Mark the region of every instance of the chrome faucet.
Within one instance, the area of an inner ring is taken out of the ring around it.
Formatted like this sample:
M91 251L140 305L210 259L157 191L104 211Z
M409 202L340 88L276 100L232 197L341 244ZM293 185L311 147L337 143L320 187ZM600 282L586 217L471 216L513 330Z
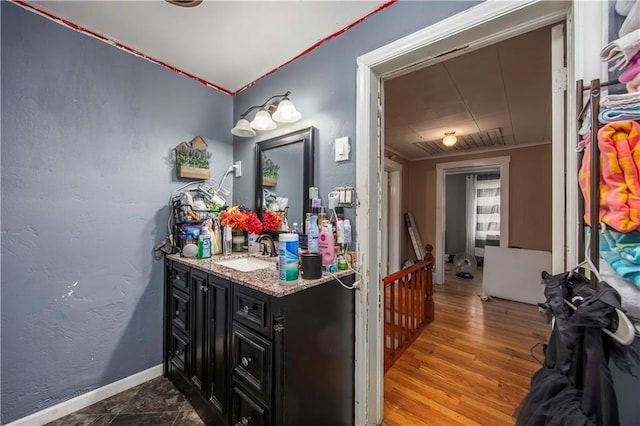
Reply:
M267 234L262 234L258 237L257 241L260 245L262 249L262 255L267 255L267 254L271 257L277 257L278 255L276 252L275 244L271 236Z

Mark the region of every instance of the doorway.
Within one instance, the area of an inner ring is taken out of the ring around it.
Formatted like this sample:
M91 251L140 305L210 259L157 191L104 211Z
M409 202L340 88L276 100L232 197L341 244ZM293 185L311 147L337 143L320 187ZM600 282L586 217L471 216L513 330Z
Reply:
M444 237L445 269L450 269L460 278L472 279L477 278L482 283L482 267L484 263L484 247L489 246L500 246L501 229L501 196L500 169L486 169L470 168L461 170L445 171L444 186Z
M446 221L446 191L445 184L447 175L468 173L472 171L479 172L496 171L500 177L499 239L499 247L509 247L509 218L510 162L510 156L503 156L476 160L442 163L436 165L436 239L434 284L443 284L445 280L445 258L444 254Z
M381 293L378 285L380 278L381 204L382 150L383 142L380 138L379 117L382 78L398 72L406 72L408 66L424 66L425 62L438 60L444 52L456 50L456 45L465 49L475 49L573 16L574 11L580 14L578 22L583 23L587 19L600 18L599 11L589 7L590 13L584 13L585 6L578 3L565 3L525 1L521 2L485 2L469 10L358 58L356 117L356 185L359 191L357 208L358 262L363 275L363 283L356 307L356 404L355 423L360 424L376 424L382 420L382 329L380 307ZM557 214L562 220L554 220L554 226L564 225L564 192L558 194L557 189L565 187L564 176L565 164L564 149L575 144L575 135L568 133L566 140L554 140L554 212L557 200L562 199L563 207ZM582 75L585 69L594 69L585 64L584 52L577 53L573 46L582 45L587 31L577 30L570 18L569 24L569 81L573 81L576 74ZM561 246L566 246L571 260L575 254L575 228L567 229L567 242L563 227ZM567 199L570 203L567 215L576 211L577 186L567 185ZM570 108L569 117L573 117L574 93L570 93L567 102ZM567 157L570 172L577 170L574 159ZM570 124L575 125L575 118L570 118ZM598 63L596 53L592 62ZM576 59L582 60L574 65Z

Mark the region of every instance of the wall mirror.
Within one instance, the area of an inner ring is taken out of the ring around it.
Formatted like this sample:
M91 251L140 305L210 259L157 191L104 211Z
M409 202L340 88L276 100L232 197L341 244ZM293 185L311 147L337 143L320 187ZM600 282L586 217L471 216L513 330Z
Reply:
M314 128L310 127L261 142L256 143L256 209L260 217L265 209L281 212L286 212L286 216L290 229L296 222L301 231L306 213L310 211L310 203L308 199L308 188L313 185L314 167Z

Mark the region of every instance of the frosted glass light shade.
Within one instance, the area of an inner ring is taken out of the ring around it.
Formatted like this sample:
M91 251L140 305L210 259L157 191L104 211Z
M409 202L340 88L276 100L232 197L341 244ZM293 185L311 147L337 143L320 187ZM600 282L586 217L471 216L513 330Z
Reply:
M240 118L236 124L234 128L231 129L231 133L236 136L243 137L252 137L256 135L256 131L252 129L249 121L245 118Z
M454 133L447 133L443 139L442 142L444 145L449 147L455 145L457 141L457 138L452 134Z
M285 98L279 104L277 110L273 114L273 118L276 122L285 123L292 123L298 121L301 117L301 113L296 109L294 105L290 100Z
M253 120L250 124L253 129L260 130L272 130L276 128L277 124L272 120L271 116L267 110L261 109L256 115Z

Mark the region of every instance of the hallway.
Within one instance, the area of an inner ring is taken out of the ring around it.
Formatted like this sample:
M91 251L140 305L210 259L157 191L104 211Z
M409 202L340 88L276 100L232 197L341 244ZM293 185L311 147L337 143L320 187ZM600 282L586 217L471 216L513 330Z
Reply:
M384 420L390 426L474 424L489 425L507 425L515 423L512 415L528 390L531 376L541 365L532 355L539 360L543 359L542 344L547 342L551 330L535 306L499 299L483 302L479 298L482 286L481 268L472 280L457 278L448 265L445 274L445 285L434 285L435 318L405 353L391 368L384 377Z

